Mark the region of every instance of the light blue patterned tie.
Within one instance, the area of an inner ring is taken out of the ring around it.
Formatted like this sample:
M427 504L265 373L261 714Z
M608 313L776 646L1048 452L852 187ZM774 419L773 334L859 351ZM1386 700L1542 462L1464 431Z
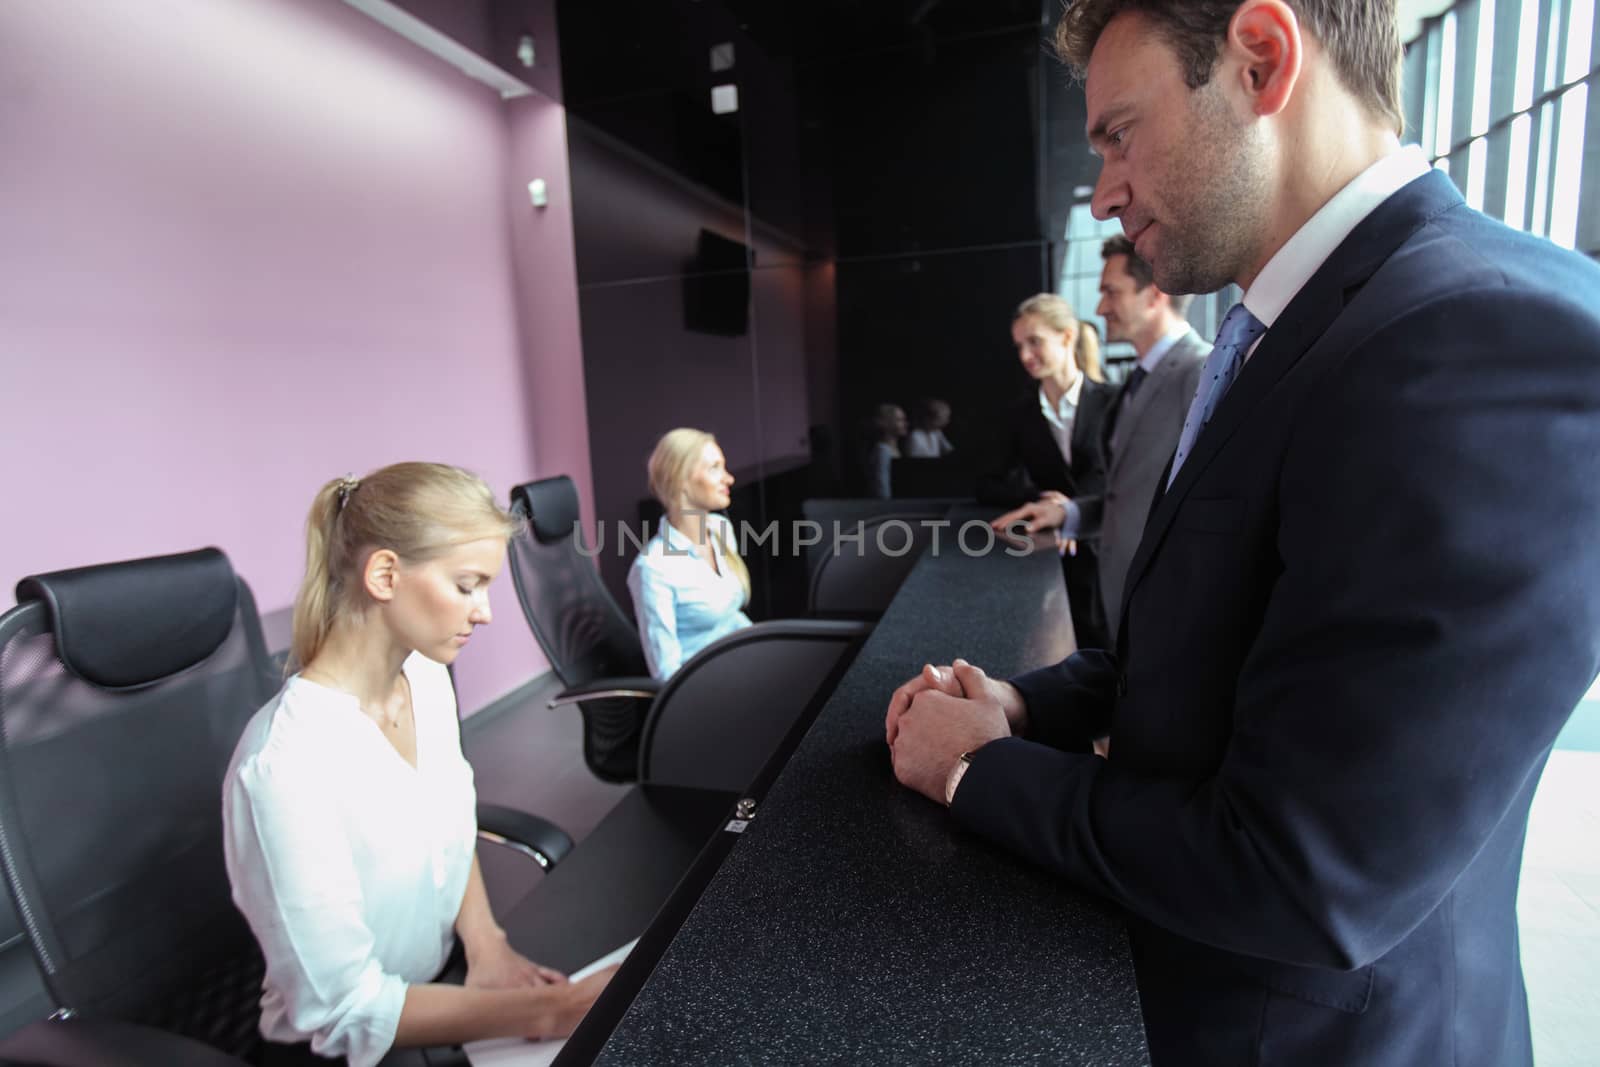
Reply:
M1240 302L1234 305L1224 318L1214 346L1203 367L1200 384L1188 412L1174 458L1168 484L1169 488L1190 452L1201 429L1209 420L1242 366L1243 357L1253 342L1265 332L1265 326Z

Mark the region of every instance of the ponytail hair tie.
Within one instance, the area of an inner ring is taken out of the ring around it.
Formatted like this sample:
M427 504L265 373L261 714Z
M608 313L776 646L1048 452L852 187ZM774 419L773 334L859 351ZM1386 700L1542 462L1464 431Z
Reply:
M341 513L347 504L350 496L358 489L361 481L351 475L347 475L340 479L337 491L338 495L338 509Z

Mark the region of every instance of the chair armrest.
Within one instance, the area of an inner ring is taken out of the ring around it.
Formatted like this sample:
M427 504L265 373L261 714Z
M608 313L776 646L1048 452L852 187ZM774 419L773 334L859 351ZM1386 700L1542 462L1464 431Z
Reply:
M572 838L557 825L539 816L516 809L498 805L479 803L477 807L478 835L496 844L504 846L527 855L547 871L551 869L570 852L574 845Z
M707 646L686 662L662 687L667 687L692 667L697 669L702 662L719 657L737 646L774 641L805 640L848 641L861 640L871 633L875 625L872 621L796 618L760 622L733 632Z
M28 1025L0 1041L0 1061L22 1067L195 1067L249 1067L244 1061L193 1039L143 1026L110 1020L70 1017L48 1019Z
M664 683L646 676L595 679L581 685L570 687L548 701L547 707L551 709L593 699L628 697L652 701Z

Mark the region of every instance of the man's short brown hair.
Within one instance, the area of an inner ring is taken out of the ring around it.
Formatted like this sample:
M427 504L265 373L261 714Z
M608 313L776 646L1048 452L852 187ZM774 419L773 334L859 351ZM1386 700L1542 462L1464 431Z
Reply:
M1344 86L1373 112L1389 121L1397 132L1404 130L1401 97L1403 50L1399 37L1395 0L1286 0L1300 21L1320 43L1330 57ZM1150 19L1181 60L1186 84L1195 90L1207 84L1216 65L1232 17L1241 4L1235 0L1069 0L1054 40L1058 54L1080 78L1086 73L1091 53L1107 25L1118 15L1133 11Z
M1110 237L1103 243L1101 251L1102 260L1107 262L1115 256L1121 255L1126 257L1124 269L1134 282L1137 290L1142 291L1154 282L1154 275L1152 266L1138 254L1131 240L1124 236L1119 235Z
M1103 243L1101 251L1102 259L1107 262L1116 256L1125 256L1124 270L1134 282L1136 291L1142 291L1154 283L1154 274L1152 265L1138 254L1132 242L1124 235L1116 235L1109 238ZM1168 294L1169 304L1174 314L1181 318L1185 316L1193 296L1186 294L1178 295Z

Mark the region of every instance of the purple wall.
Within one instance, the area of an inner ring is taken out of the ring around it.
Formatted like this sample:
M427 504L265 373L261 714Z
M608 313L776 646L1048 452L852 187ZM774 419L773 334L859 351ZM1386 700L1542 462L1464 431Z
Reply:
M301 570L303 512L325 478L406 458L455 462L480 472L500 494L529 477L566 470L590 493L570 197L561 108L540 97L503 105L496 94L342 4L321 0L190 0L112 5L92 0L9 0L0 6L0 371L5 454L31 456L8 472L0 545L0 588L6 597L24 573L216 544L228 552L267 613L289 605ZM473 710L545 669L506 578L495 589L496 620L459 664L462 707ZM535 214L524 188L535 175L549 183L552 205Z

